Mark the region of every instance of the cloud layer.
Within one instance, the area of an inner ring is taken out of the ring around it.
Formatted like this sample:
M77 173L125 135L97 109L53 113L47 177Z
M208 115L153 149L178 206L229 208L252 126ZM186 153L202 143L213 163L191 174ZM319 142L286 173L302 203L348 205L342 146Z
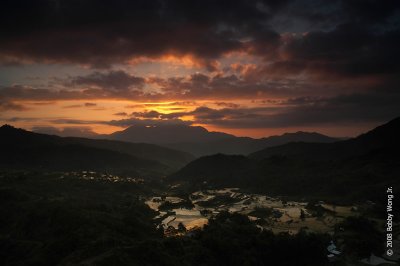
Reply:
M85 69L85 73L73 72L29 83L18 80L7 85L0 79L0 111L12 114L31 111L41 105L29 105L25 102L65 102L62 108L65 112L80 108L104 110L97 100L116 100L131 101L134 111L124 107L110 110L110 114L123 120L95 119L97 123L121 126L150 121L209 125L227 128L267 128L360 123L388 120L400 114L400 52L400 2L395 0L379 1L342 0L324 1L320 0L200 1L163 0L151 1L44 0L36 1L2 1L0 12L0 64L3 69L14 68L22 70L28 65L67 65ZM167 111L145 103L186 102L191 105L172 104ZM65 117L64 123L89 124L95 120L79 123L80 117ZM163 75L151 74L159 67Z

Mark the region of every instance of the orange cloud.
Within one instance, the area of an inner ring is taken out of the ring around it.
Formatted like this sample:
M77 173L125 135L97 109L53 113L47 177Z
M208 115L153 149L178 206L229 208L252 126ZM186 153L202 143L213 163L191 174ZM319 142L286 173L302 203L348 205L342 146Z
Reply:
M128 60L128 64L135 66L145 63L164 63L174 65L179 65L183 66L187 68L196 68L200 69L205 67L208 71L216 71L220 68L221 64L219 61L202 58L190 54L186 54L182 55L170 53L171 54L165 54L157 57L153 57L143 56L133 58Z

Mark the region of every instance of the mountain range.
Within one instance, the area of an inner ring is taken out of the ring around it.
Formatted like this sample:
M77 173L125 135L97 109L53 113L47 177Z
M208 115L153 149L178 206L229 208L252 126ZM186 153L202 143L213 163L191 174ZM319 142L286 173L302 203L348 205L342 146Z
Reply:
M75 137L63 137L26 131L22 129L18 129L8 125L3 125L0 129L0 143L2 147L0 154L1 161L0 166L19 168L29 167L39 169L67 170L82 169L86 170L91 169L114 171L128 171L136 174L138 173L151 172L159 176L171 173L180 169L195 158L191 153L196 155L221 153L232 154L244 154L270 146L295 141L331 142L337 140L320 134L303 132L291 133L260 139L254 139L246 137L236 137L229 134L218 132L210 132L202 127L179 125L167 125L160 127L150 127L132 126L122 131L116 132L110 135L99 135L94 139Z
M230 134L219 132L210 132L205 128L198 126L176 125L150 126L134 125L124 130L115 132L109 135L103 135L104 138L123 141L136 142L152 143L187 152L197 156L209 155L218 153L231 154L239 154L246 155L252 153L261 149L291 142L308 142L329 143L337 141L340 139L330 137L314 132L304 132L288 133L278 136L273 136L265 138L256 139L248 137L237 137Z
M341 201L358 199L383 200L387 186L400 185L398 174L400 170L400 142L398 136L400 136L400 117L399 117L366 133L351 139L329 143L316 143L294 142L263 149L248 156L218 154L210 156L205 156L193 161L177 172L167 178L172 182L189 184L194 189L200 189L206 187L238 187L250 189L257 192L281 195L324 197Z
M123 131L112 134L112 138L120 138L126 140L91 139L40 134L6 125L0 127L0 169L69 170L94 170L134 174L139 176L166 177L165 182L179 185L190 190L223 187L238 187L260 193L300 197L328 198L332 200L351 202L355 200L383 200L386 187L400 185L398 174L400 170L400 117L359 136L345 140L337 140L315 133L296 132L263 139L240 138L224 133L210 132L200 127L172 127L165 132L160 128L152 128L147 135L145 129L131 127ZM189 153L153 144L132 143L132 136L142 136L141 141L168 142L179 137L184 141L198 140L198 147L219 143L224 143L213 148L220 153L201 157L197 159ZM244 147L255 149L258 147L258 151L245 155L221 154L229 148L231 153L236 152ZM247 144L238 148L234 145L242 142ZM315 140L320 142L304 142Z

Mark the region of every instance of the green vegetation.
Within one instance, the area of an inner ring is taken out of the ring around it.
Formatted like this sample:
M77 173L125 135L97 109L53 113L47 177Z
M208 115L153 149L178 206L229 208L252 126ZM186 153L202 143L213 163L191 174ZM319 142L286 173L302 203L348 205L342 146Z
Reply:
M384 253L385 234L378 230L378 226L375 222L364 217L347 217L346 220L336 226L336 238L340 240L343 244L343 250L348 257L354 257L357 259L369 257L371 253L379 255Z
M156 228L154 217L156 213L147 207L141 199L155 192L149 187L155 184L125 182L123 177L118 183L105 180L90 180L77 178L73 175L67 176L63 173L15 172L1 172L0 180L0 265L7 265L174 265L295 265L325 265L325 245L327 241L326 236L304 233L294 236L284 234L280 235L260 231L247 217L237 214L221 213L216 217L202 230L191 232L191 236L165 238L160 230ZM186 229L182 224L178 227L179 232L185 233ZM286 256L288 249L292 256Z
M146 195L149 191L141 185L123 182L90 181L74 178L65 178L61 179L62 173L32 173L22 172L6 173L2 172L0 180L0 254L0 265L52 265L82 262L86 260L93 260L98 256L107 252L114 252L117 247L133 245L145 238L159 238L161 233L155 230L152 218L156 214L139 200L140 195Z
M261 207L257 207L247 215L253 216L259 218L269 218L273 213L273 209L271 208Z
M331 210L325 208L319 204L318 204L314 202L309 202L306 207L306 208L313 217L321 217L325 215L326 214L335 215L335 212ZM304 217L304 210L302 213Z
M198 258L198 263L190 260L189 265L263 265L305 265L309 266L316 265L321 266L326 264L325 249L328 238L322 235L300 233L294 236L286 234L281 234L275 235L268 231L260 231L247 217L237 214L232 214L225 212L210 220L209 224L201 231L196 236L191 239L197 247L196 251L206 255Z
M193 203L189 200L182 200L182 201L174 203L169 201L166 201L162 202L160 206L159 205L159 210L163 211L175 209L180 208L192 209L194 207Z

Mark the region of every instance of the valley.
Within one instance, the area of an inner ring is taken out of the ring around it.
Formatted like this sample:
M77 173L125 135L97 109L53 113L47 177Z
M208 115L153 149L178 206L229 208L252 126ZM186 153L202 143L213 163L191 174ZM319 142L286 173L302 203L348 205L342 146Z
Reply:
M355 138L329 143L292 142L262 149L247 156L241 155L217 154L196 158L188 153L156 145L118 141L60 137L34 133L9 126L0 127L0 141L3 148L0 152L0 229L1 265L103 265L159 265L161 261L167 265L195 265L200 260L205 265L240 265L254 259L261 264L319 266L326 265L345 266L364 265L374 253L373 259L391 264L400 258L384 256L386 187L400 187L398 176L400 172L397 135L400 131L400 119L398 118ZM399 243L399 225L396 219L393 223L393 243ZM289 249L294 256L282 256ZM397 218L398 210L394 206L393 213Z
M230 212L245 215L256 224L260 229L273 231L275 233L283 233L295 234L302 230L321 233L328 233L333 234L335 225L341 222L347 217L361 215L357 210L357 206L338 206L321 202L316 203L289 201L258 194L251 194L240 192L240 188L224 188L226 189L198 191L189 195L187 199L176 197L153 197L145 202L152 209L160 213L155 219L161 221L160 225L166 230L172 231L171 226L178 230L179 223L183 224L187 230L199 229L205 225L209 218L223 212ZM174 207L187 200L188 200L194 205L190 208L182 208ZM166 209L160 208L167 203L171 203L171 208Z

